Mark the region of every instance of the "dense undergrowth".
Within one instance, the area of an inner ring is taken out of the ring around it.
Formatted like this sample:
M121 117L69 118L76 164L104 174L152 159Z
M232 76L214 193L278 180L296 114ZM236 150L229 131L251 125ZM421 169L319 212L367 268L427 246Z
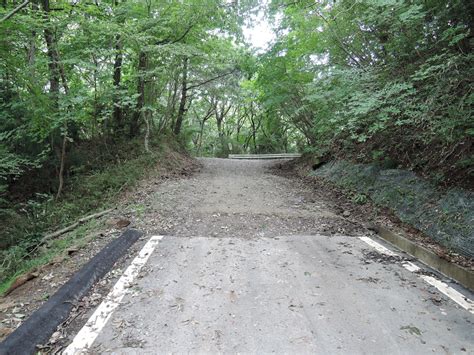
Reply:
M64 227L89 214L116 206L118 200L121 193L130 189L150 173L156 173L159 167L170 172L178 167L173 166L176 154L180 155L185 154L181 146L172 139L167 139L163 137L161 142L151 143L149 152L144 152L142 144L136 140L109 147L116 154L105 154L101 158L95 157L94 166L84 164L83 168L87 170L68 179L62 199L58 201L54 201L54 195L45 193L37 193L22 201L15 201L0 217L0 236L3 246L0 252L0 292L5 289L12 280L12 276L20 274L38 265L43 264L72 244L83 243L83 238L89 236L88 231L95 226L97 222L93 220L82 225L64 237L54 240L45 247L37 248L39 242L47 233Z

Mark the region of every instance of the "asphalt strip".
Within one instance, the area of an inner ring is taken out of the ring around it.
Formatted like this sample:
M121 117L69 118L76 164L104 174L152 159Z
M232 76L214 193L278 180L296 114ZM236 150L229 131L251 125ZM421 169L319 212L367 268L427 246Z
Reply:
M0 354L34 354L36 351L36 346L47 342L58 326L66 320L75 303L85 296L94 284L109 271L118 259L141 237L143 233L137 230L129 229L120 236L109 243L96 255L88 262L68 281L44 304L36 311L19 327L4 340L0 345Z
M63 355L73 355L82 354L88 351L112 315L115 310L120 304L123 298L129 291L129 285L133 283L140 270L144 266L162 238L162 236L154 236L149 239L138 255L120 278L104 300L99 306L63 353ZM473 302L468 298L450 286L434 277L420 274L420 278L436 288L463 308L474 314ZM366 237L360 237L360 239L382 254L393 256L400 256L395 252L391 251L381 244L370 238ZM416 265L408 261L401 265L410 272L416 273L422 270Z
M123 298L130 290L130 286L143 267L163 236L153 236L148 241L120 278L106 297L104 301L100 304L84 326L75 337L72 342L62 353L62 355L68 355L81 354L91 346L110 318L115 309L118 307Z

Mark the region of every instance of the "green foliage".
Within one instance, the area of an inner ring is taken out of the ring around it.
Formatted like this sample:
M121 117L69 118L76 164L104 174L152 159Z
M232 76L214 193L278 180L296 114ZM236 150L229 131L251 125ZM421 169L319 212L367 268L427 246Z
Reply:
M304 134L309 144L323 150L362 160L380 160L381 156L372 156L372 151L383 151L386 158L410 168L429 171L434 169L443 173L466 177L474 168L465 158L472 154L474 67L474 55L472 51L472 6L466 2L422 1L313 1L305 0L289 3L285 1L273 0L272 7L273 15L281 17L278 40L268 53L261 56L257 82L261 102L268 111L277 112L280 120L288 120Z
M0 22L0 225L3 231L0 238L0 250L13 244L25 252L46 229L64 224L97 208L119 191L133 183L156 157L150 153L152 142L164 139L169 132L177 131L177 117L181 115L182 134L173 137L192 149L192 140L196 133L189 112L204 110L204 101L230 82L235 89L244 71L251 70L255 58L240 45L242 37L241 25L245 15L255 4L249 0L240 2L238 6L221 0L199 1L138 1L70 2L62 0L47 0L39 2L31 2L8 19ZM0 10L2 18L16 7L15 2L5 2ZM107 163L112 161L118 162L112 170ZM133 150L127 142L133 142Z
M0 251L0 260L4 260L0 265L0 286L12 277L43 263L62 250L68 247L72 242L76 242L82 238L93 222L79 228L65 241L56 241L46 249L36 251L35 247L48 230L58 229L74 222L79 218L90 213L108 208L116 199L119 193L133 186L158 164L161 160L166 159L165 149L166 145L159 146L153 145L153 150L148 154L143 154L134 141L126 145L122 143L121 148L128 151L123 154L127 158L118 164L114 161L103 161L102 169L93 172L87 176L78 177L76 181L71 182L71 188L66 191L64 198L60 202L56 201L49 195L41 195L24 203L21 209L16 215L16 222L13 229L3 230L0 236L0 244L11 246ZM9 218L2 222L9 222Z
M362 205L367 203L368 199L367 195L360 193L355 193L351 196L351 200L356 203Z

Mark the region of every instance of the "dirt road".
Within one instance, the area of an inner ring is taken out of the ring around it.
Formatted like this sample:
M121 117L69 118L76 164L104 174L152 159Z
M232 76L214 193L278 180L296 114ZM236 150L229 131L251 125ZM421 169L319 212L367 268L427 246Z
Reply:
M370 232L343 217L340 207L296 181L272 174L267 168L275 162L202 159L203 167L199 173L188 179L166 182L142 194L143 211L137 223L149 236L164 235L147 243L143 252L132 266L127 285L115 289L116 293L78 334L72 334L67 354L87 350L93 353L249 352L332 353L458 353L474 351L473 315L428 283L429 278L420 263L412 263L365 238Z

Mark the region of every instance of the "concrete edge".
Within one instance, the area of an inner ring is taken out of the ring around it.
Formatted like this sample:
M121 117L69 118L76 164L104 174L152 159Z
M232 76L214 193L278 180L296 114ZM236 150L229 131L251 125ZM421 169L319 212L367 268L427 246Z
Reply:
M469 290L474 291L474 272L441 258L433 252L422 246L379 225L371 225L370 229L374 230L381 238L419 260L444 275L454 280L461 285Z
M115 263L144 233L133 229L128 229L120 236L109 243L96 255L90 260L60 288L56 292L50 299L37 310L19 327L4 340L0 345L0 354L34 354L36 351L36 346L47 342L59 325L65 321L74 305L78 301L90 290L92 286L112 268Z

